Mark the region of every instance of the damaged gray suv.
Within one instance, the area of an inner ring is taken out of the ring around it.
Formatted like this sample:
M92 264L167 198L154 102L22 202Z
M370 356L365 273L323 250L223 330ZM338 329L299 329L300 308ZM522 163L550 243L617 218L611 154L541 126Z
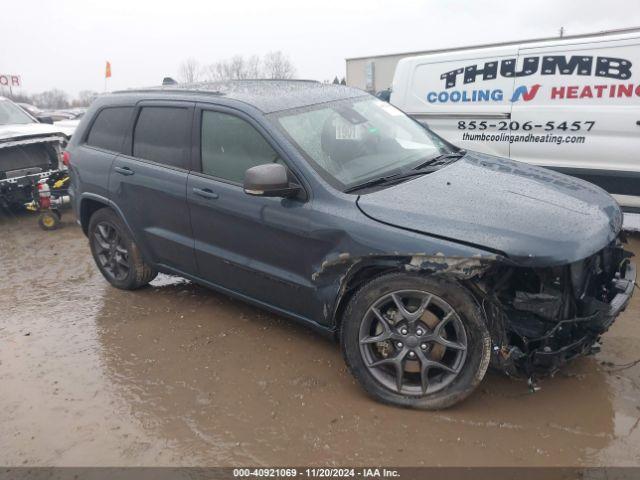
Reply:
M376 399L396 405L428 409L446 408L466 398L482 380L489 364L509 374L531 379L553 372L574 357L590 353L632 296L636 270L622 246L622 210L605 191L581 180L505 159L459 150L390 105L356 89L302 81L241 81L219 84L175 86L120 92L100 97L85 115L65 154L72 173L73 204L100 272L115 288L142 288L160 272L178 275L288 317L339 339L347 366L364 389Z

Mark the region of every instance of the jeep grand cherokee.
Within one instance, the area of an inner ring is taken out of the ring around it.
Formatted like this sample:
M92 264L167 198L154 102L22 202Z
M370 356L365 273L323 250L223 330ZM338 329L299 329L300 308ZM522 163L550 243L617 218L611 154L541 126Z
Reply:
M528 377L552 372L574 356L586 354L628 303L635 282L635 269L621 243L622 212L610 195L592 184L530 165L457 149L394 107L356 89L302 81L241 81L228 83L173 86L120 92L100 97L87 112L69 146L73 202L99 270L112 285L125 290L143 287L160 272L178 275L302 322L339 339L347 366L367 392L380 401L408 407L432 409L448 407L469 395L482 379L490 363L508 373Z

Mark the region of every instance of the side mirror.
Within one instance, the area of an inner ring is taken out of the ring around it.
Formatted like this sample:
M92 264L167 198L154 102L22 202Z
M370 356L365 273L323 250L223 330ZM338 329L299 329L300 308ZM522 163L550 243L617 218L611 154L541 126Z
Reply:
M262 165L255 166L246 170L244 180L244 192L250 195L273 197L290 197L296 195L300 190L300 186L290 182L288 172L286 167L280 164L271 163Z
M48 116L39 116L35 119L37 119L39 123L48 124L53 124L54 122L52 117Z

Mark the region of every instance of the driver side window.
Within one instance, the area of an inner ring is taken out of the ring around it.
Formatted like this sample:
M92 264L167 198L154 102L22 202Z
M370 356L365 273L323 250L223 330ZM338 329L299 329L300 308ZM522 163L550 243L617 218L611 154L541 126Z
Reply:
M245 171L251 167L268 163L281 163L279 156L258 131L245 120L229 114L205 110L202 114L201 149L202 173L235 183L243 183Z

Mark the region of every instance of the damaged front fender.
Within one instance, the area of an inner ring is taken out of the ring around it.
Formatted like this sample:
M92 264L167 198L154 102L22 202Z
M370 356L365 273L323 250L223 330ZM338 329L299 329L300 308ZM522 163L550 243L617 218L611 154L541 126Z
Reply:
M373 254L355 257L344 251L324 260L312 275L312 281L317 284L324 305L323 314L326 321L334 321L338 319L339 313L352 293L366 281L380 274L395 271L420 272L426 275L445 275L453 279L462 280L469 280L484 273L492 267L498 264L507 265L511 263L506 258L496 254L476 255L472 257L449 257L441 253L430 255L426 253L415 253L388 255Z
M563 266L534 268L520 266L504 256L490 253L465 257L420 253L385 255L377 254L354 256L346 252L337 253L324 260L313 273L312 280L316 283L324 305L323 314L326 320L336 325L344 308L355 291L375 276L392 272L417 272L426 275L443 275L459 283L471 292L483 314L493 342L493 366L511 375L532 378L536 375L551 374L574 357L592 352L593 346L625 307L631 297L635 280L635 268L618 241L583 261Z
M438 253L432 256L424 254L412 255L409 262L402 267L407 271L415 271L424 272L430 274L445 274L458 279L468 280L486 271L488 268L497 263L507 263L507 259L498 255L490 254L483 256L478 255L471 258L453 258L445 256L443 253Z

